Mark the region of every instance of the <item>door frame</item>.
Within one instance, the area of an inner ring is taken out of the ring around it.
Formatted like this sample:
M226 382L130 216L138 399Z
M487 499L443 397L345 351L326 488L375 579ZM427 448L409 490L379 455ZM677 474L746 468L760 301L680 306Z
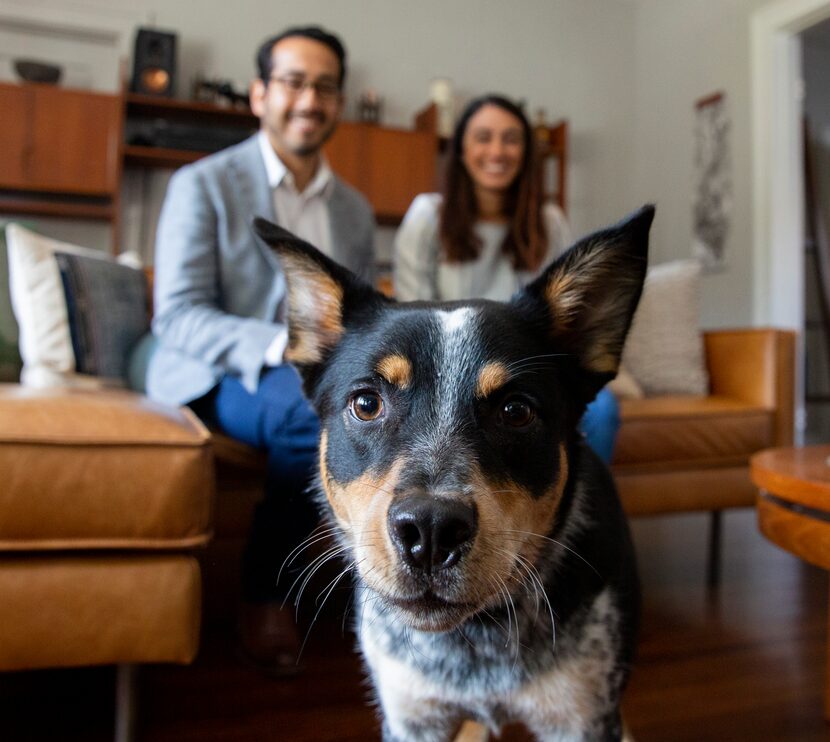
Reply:
M804 282L803 223L803 149L801 119L803 93L800 32L830 17L830 0L778 0L756 11L751 20L751 56L753 161L753 230L754 244L753 319L755 324L803 329Z

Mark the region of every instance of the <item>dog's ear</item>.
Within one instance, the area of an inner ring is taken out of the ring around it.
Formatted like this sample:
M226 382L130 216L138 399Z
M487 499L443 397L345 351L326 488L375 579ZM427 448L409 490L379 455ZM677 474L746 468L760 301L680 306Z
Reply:
M513 299L516 305L537 313L542 306L548 332L557 347L574 356L580 367L595 380L589 394L590 398L605 383L616 375L625 339L641 294L647 266L648 237L655 210L653 206L647 205L614 226L583 238L562 255L533 282Z
M285 276L287 287L288 344L284 356L285 360L295 365L309 383L343 335L350 316L369 311L374 307L389 300L362 281L350 271L327 257L314 247L281 227L259 217L254 220L254 232L275 251Z

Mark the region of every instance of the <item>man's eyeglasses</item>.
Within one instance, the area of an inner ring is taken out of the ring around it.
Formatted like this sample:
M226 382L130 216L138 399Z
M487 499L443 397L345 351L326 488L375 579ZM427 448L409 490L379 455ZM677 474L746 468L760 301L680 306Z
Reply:
M269 80L279 83L283 88L286 93L292 96L300 96L307 88L311 88L322 101L333 101L340 93L339 85L335 82L326 80L318 81L309 81L301 77L288 76L280 77L269 77Z

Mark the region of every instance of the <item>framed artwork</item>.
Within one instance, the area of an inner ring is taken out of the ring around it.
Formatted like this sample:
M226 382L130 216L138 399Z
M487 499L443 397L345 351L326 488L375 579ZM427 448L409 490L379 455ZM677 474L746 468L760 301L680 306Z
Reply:
M719 270L726 266L725 251L730 224L732 205L732 189L730 143L731 126L724 93L718 92L697 101L695 105L695 147L694 172L695 180L693 214L693 255L700 259L707 270Z

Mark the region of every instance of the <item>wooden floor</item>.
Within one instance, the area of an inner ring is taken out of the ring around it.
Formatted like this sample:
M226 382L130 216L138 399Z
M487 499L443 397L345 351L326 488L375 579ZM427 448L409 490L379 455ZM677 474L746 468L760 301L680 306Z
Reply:
M729 513L724 520L723 582L715 595L704 588L705 520L702 516L682 516L633 522L644 587L644 620L638 663L625 699L625 718L638 742L794 740L800 742L830 739L830 727L822 719L826 650L827 576L765 542L757 533L752 511ZM141 740L148 742L196 742L284 740L303 742L374 740L380 737L373 712L365 703L367 692L349 634L344 637L339 620L329 617L312 631L305 657L306 673L291 682L268 681L236 661L229 630L208 631L198 661L191 667L152 666L141 670ZM96 669L0 674L0 741L80 740L92 742L111 739L113 671ZM502 738L514 742L528 738L520 729L510 729Z

